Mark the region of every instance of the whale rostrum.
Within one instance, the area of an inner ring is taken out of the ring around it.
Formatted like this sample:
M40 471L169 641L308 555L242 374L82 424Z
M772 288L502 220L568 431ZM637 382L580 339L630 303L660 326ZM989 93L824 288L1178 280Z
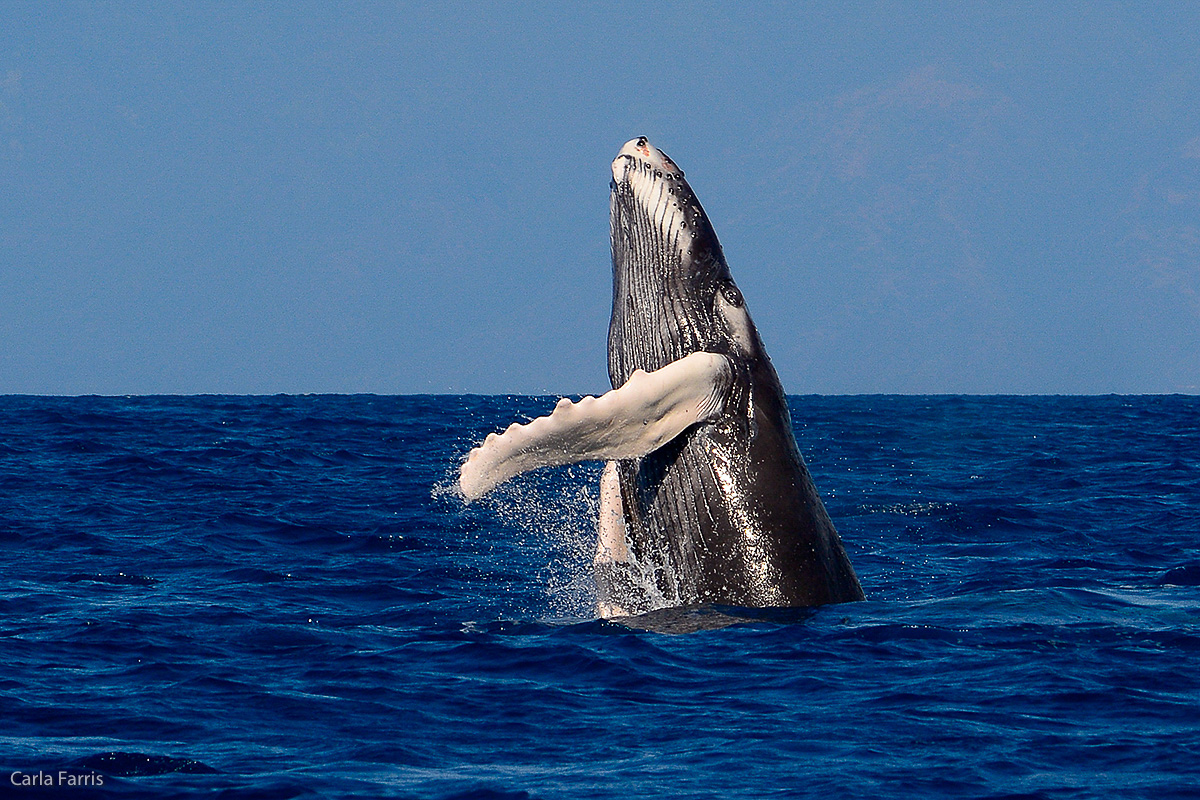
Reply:
M807 606L863 599L862 589L796 445L783 389L732 277L712 225L679 167L643 136L626 143L613 162L610 201L613 298L608 355L612 391L575 402L560 400L551 414L488 436L460 467L459 488L468 501L479 497L507 479L533 468L592 460L607 461L601 480L596 569L599 614L619 617L672 606L706 603L744 607Z

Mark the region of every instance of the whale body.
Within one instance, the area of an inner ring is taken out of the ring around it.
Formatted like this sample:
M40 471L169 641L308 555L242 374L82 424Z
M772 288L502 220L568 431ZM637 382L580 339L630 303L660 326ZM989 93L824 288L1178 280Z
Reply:
M797 448L784 391L732 277L713 227L678 165L643 137L626 142L613 162L610 203L613 297L608 353L611 392L574 403L561 399L551 414L488 437L460 467L459 488L469 501L520 472L542 466L598 459L607 462L601 478L596 567L599 613L616 617L680 605L711 604L760 608L810 606L863 599L861 586Z

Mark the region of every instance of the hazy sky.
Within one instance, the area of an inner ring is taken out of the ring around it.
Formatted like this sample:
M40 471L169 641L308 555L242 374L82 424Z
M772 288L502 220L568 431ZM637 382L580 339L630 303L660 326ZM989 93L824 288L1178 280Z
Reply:
M645 134L681 165L712 219L769 352L789 393L1071 393L1200 392L1200 3L510 3L38 3L0 4L0 393L596 392L607 388L605 351L611 287L608 235L609 163L626 139Z

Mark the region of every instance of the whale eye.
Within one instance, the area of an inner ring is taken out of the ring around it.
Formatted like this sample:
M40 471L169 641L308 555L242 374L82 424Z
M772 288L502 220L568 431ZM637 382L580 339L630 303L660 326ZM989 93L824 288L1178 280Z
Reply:
M644 147L647 143L647 138L644 136L640 136L637 141L637 145L636 146L640 147Z

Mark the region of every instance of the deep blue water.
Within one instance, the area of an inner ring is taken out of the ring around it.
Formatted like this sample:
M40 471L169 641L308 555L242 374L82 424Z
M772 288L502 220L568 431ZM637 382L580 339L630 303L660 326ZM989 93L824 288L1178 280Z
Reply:
M448 489L457 461L487 432L550 410L553 398L332 396L59 398L9 396L0 404L0 795L458 798L767 797L1173 798L1200 794L1200 397L795 397L791 401L801 447L869 596L867 601L677 634L661 623L626 625L592 618L589 568L598 465L528 475L466 508ZM61 771L104 784L40 791L11 785L14 776ZM737 609L701 609L683 620L729 620Z

